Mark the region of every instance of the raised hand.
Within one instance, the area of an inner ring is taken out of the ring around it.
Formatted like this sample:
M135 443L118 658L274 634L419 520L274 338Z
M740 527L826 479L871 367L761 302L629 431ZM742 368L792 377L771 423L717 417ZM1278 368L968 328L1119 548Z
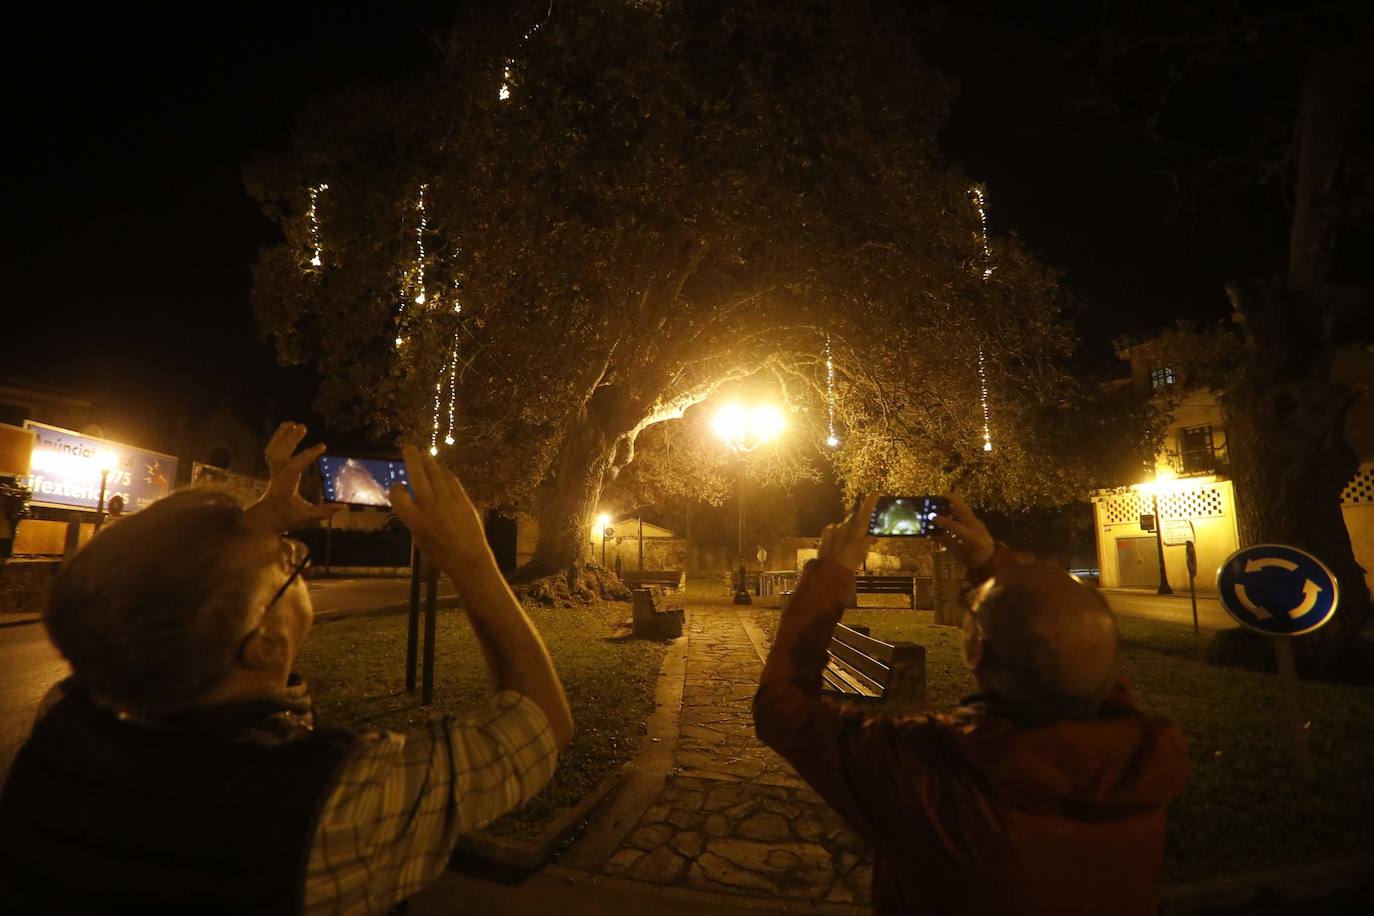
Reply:
M995 543L987 528L963 499L957 495L949 494L949 512L936 517L938 529L934 536L942 544L966 567L971 570L983 566L992 558L995 548Z
M852 572L864 563L869 548L874 542L874 537L868 534L868 528L879 494L868 494L852 514L842 522L829 525L822 532L818 558L833 560Z
M327 518L343 508L336 504L314 505L303 499L298 492L301 475L308 466L325 451L325 445L321 443L295 454L296 449L306 433L305 425L287 421L278 427L265 449L265 455L270 475L268 487L262 498L245 512L245 519L250 527L265 533L281 533L308 523Z
M411 531L417 544L440 568L453 575L455 567L465 569L490 560L491 556L481 519L457 476L440 465L437 460L408 445L403 450L409 481L414 491L414 497L402 486L393 487L390 492L393 511Z

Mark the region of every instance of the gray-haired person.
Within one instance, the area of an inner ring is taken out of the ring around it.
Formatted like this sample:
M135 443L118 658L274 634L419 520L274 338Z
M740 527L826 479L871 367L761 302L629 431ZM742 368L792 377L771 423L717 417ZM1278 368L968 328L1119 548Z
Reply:
M496 694L466 716L437 718L415 732L383 733L312 727L309 694L290 672L314 617L302 574L309 552L282 532L326 516L334 507L311 506L297 494L300 475L324 446L294 453L306 430L289 422L278 429L266 451L273 478L262 501L246 509L230 494L202 487L179 491L102 532L66 564L55 583L44 620L53 642L71 664L72 675L51 691L0 795L0 909L7 912L256 913L384 911L440 874L460 834L483 825L532 796L548 779L573 727L564 693L542 640L507 586L485 542L481 520L456 477L414 449L404 451L414 498L401 487L392 491L393 507L422 549L455 583L488 663Z

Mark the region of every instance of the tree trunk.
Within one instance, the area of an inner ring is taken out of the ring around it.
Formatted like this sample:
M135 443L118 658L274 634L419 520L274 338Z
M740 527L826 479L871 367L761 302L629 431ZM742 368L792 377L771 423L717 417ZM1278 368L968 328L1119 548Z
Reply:
M1247 345L1241 373L1223 397L1242 543L1286 543L1309 551L1325 562L1340 581L1340 603L1334 619L1314 637L1299 639L1296 648L1309 671L1330 679L1366 679L1372 673L1370 592L1355 558L1341 509L1340 494L1359 466L1359 459L1346 440L1344 426L1352 395L1331 378L1330 307L1322 292L1337 225L1333 198L1362 77L1360 59L1350 48L1315 51L1305 75L1298 126L1298 177L1286 280L1227 288Z
M1324 678L1357 679L1369 663L1360 656L1369 650L1366 631L1370 618L1370 596L1361 567L1357 564L1341 510L1341 492L1359 467L1359 459L1344 437L1344 422L1351 395L1330 381L1328 346L1319 346L1308 311L1294 306L1291 295L1277 283L1244 292L1233 290L1238 312L1248 324L1269 323L1270 329L1248 350L1243 382L1222 397L1242 544L1285 543L1311 552L1329 566L1340 582L1340 605L1334 619L1315 636L1299 638L1297 649L1306 669ZM1297 359L1285 359L1273 350L1280 348L1301 354Z
M535 550L529 562L517 572L516 581L529 581L544 576L564 573L571 584L578 580L582 567L588 559L589 541L587 535L590 519L594 516L615 440L608 442L603 432L584 409L568 423L555 463L537 490L536 515L540 528Z
M564 574L572 591L577 593L589 559L590 541L588 534L604 484L616 458L616 450L625 434L632 429L641 416L622 386L602 386L595 390L581 409L566 422L555 461L538 487L535 509L540 528L538 541L530 561L516 572L515 582L529 582L545 576Z

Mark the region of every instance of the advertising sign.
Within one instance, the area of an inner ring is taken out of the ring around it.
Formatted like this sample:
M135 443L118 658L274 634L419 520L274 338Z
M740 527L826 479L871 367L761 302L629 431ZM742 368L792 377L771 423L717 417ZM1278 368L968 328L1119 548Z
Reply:
M1167 546L1181 546L1196 539L1191 521L1187 519L1163 519L1161 532L1163 544Z
M171 456L31 421L25 421L24 427L36 434L31 460L31 470L28 484L33 493L32 505L94 511L98 508L102 474L105 473L105 505L117 494L123 497L126 513L136 512L168 494L176 475L177 459Z

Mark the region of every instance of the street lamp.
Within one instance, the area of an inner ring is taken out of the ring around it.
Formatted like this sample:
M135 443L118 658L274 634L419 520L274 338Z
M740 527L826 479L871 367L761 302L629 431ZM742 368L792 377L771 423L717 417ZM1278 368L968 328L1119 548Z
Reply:
M1157 593L1161 595L1170 595L1174 593L1168 581L1162 537L1162 519L1159 506L1159 492L1163 483L1174 478L1174 472L1167 470L1162 474L1156 465L1153 480L1140 486L1151 495L1159 571L1159 581Z
M610 534L612 529L609 527L610 517L608 513L602 513L597 516L597 526L601 533L601 565L605 567L606 543L606 539Z
M735 454L742 455L767 442L777 439L783 432L785 420L781 412L772 405L757 405L747 408L737 403L728 403L718 410L712 421L713 431ZM739 462L737 481L737 499L739 508L738 555L738 574L737 587L733 602L739 605L752 604L746 585L746 572L744 550L745 507L744 502L744 466L742 457Z

